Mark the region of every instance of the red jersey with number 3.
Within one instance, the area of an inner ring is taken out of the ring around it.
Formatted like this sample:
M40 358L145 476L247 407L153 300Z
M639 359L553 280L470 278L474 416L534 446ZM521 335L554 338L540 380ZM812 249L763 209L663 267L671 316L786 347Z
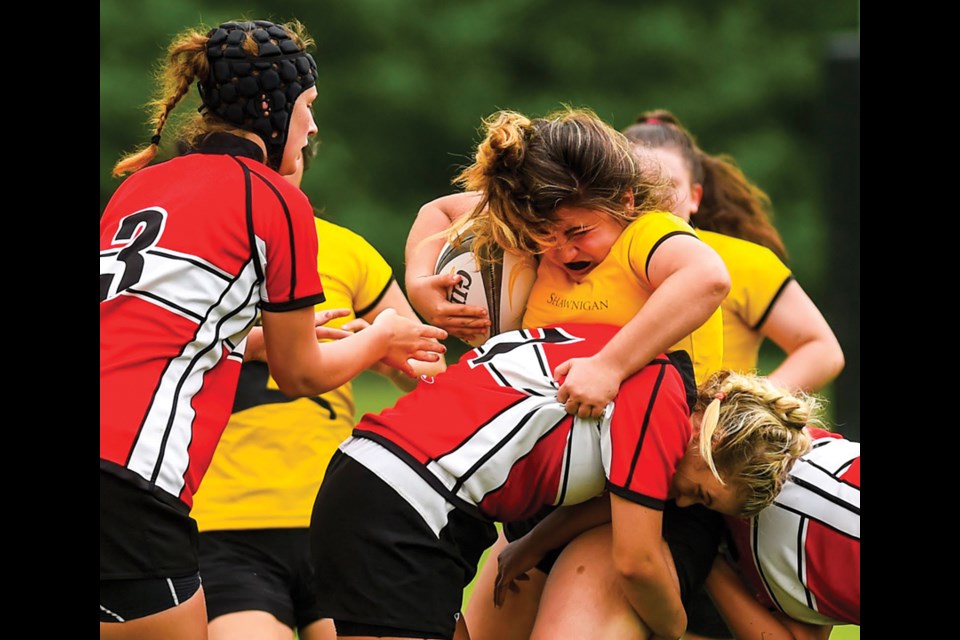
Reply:
M793 619L816 625L860 624L860 444L819 429L810 429L814 439L812 449L795 463L783 488L773 504L750 520L729 518L728 522L738 549L741 567L754 586L759 600L769 607L778 609Z
M691 437L686 390L681 374L671 361L663 355L622 383L619 393L600 419L572 418L557 399L553 370L566 359L594 356L619 329L608 325L566 325L559 327L508 332L495 336L437 377L421 380L418 388L378 415L364 415L353 436L374 440L407 463L454 504L492 520L508 522L531 517L543 506L579 503L596 496L606 488L628 500L662 510L677 465ZM400 488L400 493L409 497L416 489Z
M279 311L311 307L324 299L316 265L317 242L312 209L304 194L259 161L232 155L193 154L138 171L124 182L109 203L100 221L100 467L137 482L137 476L190 504L229 416L242 358L242 343L261 309Z

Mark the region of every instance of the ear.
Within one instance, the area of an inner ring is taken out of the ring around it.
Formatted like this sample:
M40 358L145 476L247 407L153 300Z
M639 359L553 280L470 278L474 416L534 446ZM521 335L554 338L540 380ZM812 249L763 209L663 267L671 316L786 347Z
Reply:
M694 183L691 187L689 202L691 210L690 213L692 215L698 212L703 196L703 185L699 183Z
M635 200L633 190L629 190L623 197L622 201L627 212L629 212L633 210L635 206ZM699 199L698 204L699 206Z

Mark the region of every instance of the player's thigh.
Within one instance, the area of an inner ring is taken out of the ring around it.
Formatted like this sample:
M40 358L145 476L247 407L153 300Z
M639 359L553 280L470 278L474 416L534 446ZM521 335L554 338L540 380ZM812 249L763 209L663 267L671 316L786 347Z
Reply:
M316 621L298 630L299 640L336 640L337 634L333 619L325 618Z
M528 573L530 580L518 582L520 593L508 592L502 607L496 608L493 604L493 593L497 572L497 558L501 550L507 545L507 541L501 532L496 543L491 548L486 561L477 578L466 610L465 617L471 640L525 640L530 637L546 577L544 573L535 568Z
M263 611L243 611L220 615L208 623L209 640L291 640L294 634L292 629L280 621L270 613Z
M173 637L182 640L203 640L207 638L206 612L202 587L188 599L176 606L151 615L120 623L100 623L100 640L168 640Z
M588 638L647 639L650 632L636 614L622 592L619 575L613 566L611 529L610 524L589 530L570 543L561 554L547 578L531 638L535 640L554 640Z

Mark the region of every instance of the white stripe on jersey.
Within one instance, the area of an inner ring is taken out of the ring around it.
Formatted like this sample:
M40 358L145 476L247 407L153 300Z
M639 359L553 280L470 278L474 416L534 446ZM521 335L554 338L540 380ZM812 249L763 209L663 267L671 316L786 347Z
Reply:
M797 620L817 625L836 624L834 620L818 612L816 599L806 587L807 575L805 548L809 523L811 519L858 539L860 535L859 490L835 478L831 473L844 469L850 460L859 455L859 444L837 439L816 442L817 446L796 462L783 489L772 506L765 509L751 521L751 539L755 565L770 597L784 613Z
M200 322L207 315L210 300L216 300L229 283L220 273L199 267L187 260L157 251L140 252L143 262L142 274L134 286L120 292L111 292L107 298L119 295L133 296L162 307L193 322ZM117 274L112 281L118 284L124 268L123 262L117 259L118 254L100 256L100 274Z
M599 495L606 485L606 467L603 463L602 446L609 441L610 412L606 411L599 425L597 419L574 418L570 436L568 440L567 449L564 453L564 463L558 492L557 505L571 505L583 502Z
M410 466L378 443L368 439L350 437L341 444L338 449L365 467L398 492L420 515L438 538L447 523L449 514L455 507L432 487Z
M790 473L789 480L774 502L777 506L799 512L851 537L860 538L860 489L843 482L833 475L853 459L860 455L860 444L843 440L835 440L813 449L796 463Z
M189 466L189 447L191 443L195 413L192 406L194 397L202 388L204 374L215 366L223 355L224 341L239 342L249 329L255 319L257 309L254 303L257 287L257 275L253 262L248 262L233 283L226 283L221 280L221 291L211 297L218 303L204 311L193 340L185 346L180 355L170 361L164 371L131 453L127 467L149 480L155 479L156 484L174 496L179 496L184 484L184 475Z
M267 243L261 238L255 235L256 259L259 261L261 273L267 274ZM264 280L261 284L260 291L260 297L263 302L270 302L268 288L265 275Z

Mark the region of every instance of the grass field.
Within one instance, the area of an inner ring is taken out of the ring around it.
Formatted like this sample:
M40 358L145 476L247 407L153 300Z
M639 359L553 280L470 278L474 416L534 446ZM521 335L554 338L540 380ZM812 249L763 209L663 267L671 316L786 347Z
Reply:
M390 383L386 379L371 373L363 373L355 383L355 397L357 404L358 417L366 412L376 412L385 407L392 405L401 393ZM856 626L836 627L831 635L831 640L860 640L860 628ZM472 583L464 592L464 606L470 596L472 588ZM482 562L486 560L487 554L484 554Z

